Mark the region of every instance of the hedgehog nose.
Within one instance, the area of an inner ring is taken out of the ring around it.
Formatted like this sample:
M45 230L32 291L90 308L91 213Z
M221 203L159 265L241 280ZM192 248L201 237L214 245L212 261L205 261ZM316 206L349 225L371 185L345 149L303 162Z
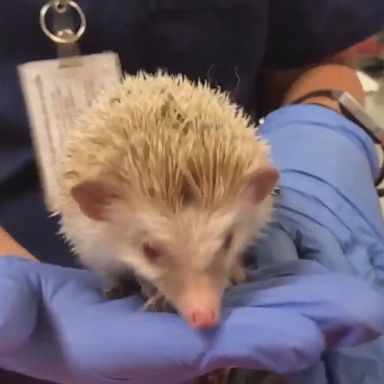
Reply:
M186 319L190 326L197 329L210 328L216 326L218 323L218 318L219 318L217 310L211 308L206 310L199 309L195 309L191 311L191 312L187 314Z

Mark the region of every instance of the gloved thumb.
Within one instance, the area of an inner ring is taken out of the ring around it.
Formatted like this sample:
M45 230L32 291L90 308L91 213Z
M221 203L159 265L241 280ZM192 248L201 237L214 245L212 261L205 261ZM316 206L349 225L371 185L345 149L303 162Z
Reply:
M19 263L28 263L29 261L10 256L0 256L0 354L3 355L14 352L22 347L29 339L35 327L37 315L37 294L32 285L30 278L27 274L23 273Z

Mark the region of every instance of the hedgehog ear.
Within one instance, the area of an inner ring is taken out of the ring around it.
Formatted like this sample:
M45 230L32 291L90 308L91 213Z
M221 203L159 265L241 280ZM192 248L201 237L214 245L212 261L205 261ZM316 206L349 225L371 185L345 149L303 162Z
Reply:
M71 194L73 198L78 204L82 212L88 217L97 221L103 221L107 220L105 214L105 208L114 200L122 199L122 194L120 188L110 183L103 181L83 181L71 189Z
M270 194L271 194L279 178L279 173L277 169L273 167L266 167L257 170L248 176L246 184L246 194L247 198L250 198L253 203L258 203L262 201Z

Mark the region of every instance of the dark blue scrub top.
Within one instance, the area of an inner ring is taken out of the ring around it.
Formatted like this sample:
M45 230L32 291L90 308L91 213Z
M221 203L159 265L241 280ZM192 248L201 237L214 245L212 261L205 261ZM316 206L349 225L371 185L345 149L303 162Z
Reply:
M82 52L95 53L112 49L120 54L124 70L132 74L141 69L153 71L160 67L172 72L181 72L193 79L209 77L212 83L232 92L234 99L257 117L257 99L258 73L262 67L277 68L287 68L305 64L341 50L375 33L384 26L384 0L378 0L189 0L79 0L88 20L88 29L82 41ZM55 48L42 32L38 23L39 10L46 0L1 0L0 18L0 222L26 247L43 259L54 263L67 264L72 262L62 241L55 234L57 227L54 219L48 219L42 200L30 138L30 132L16 71L16 65L33 60L55 58Z
M145 0L78 0L88 19L88 29L81 43L83 53L98 53L105 50L112 50L119 53L124 71L134 73L138 70L154 71L160 67L172 73L182 72L192 79L209 77L211 83L231 92L234 99L257 118L258 114L257 90L259 73L262 68L289 68L306 64L342 50L370 36L384 27L384 0ZM16 70L17 65L28 61L54 58L56 54L55 48L40 30L38 17L40 8L48 0L1 0L0 17L0 223L21 243L44 261L65 265L73 265L73 260L62 240L55 234L57 230L56 220L47 217L39 184L30 137L30 132ZM16 384L16 379L2 379L0 372L0 382Z

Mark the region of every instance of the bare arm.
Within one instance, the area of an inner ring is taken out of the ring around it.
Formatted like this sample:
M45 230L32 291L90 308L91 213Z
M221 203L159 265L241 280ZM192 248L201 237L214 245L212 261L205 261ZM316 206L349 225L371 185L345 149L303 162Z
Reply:
M0 226L0 256L7 255L15 255L23 257L32 260L38 260L23 247L19 244Z
M320 62L303 67L286 70L275 70L265 71L263 75L263 86L264 114L283 105L288 104L306 93L319 89L333 89L349 91L360 103L364 104L364 93L360 82L356 74L357 60L356 52L354 46L331 57L327 58ZM333 102L326 98L313 98L307 100L306 103L314 102L323 104L334 109L338 110L337 103Z

